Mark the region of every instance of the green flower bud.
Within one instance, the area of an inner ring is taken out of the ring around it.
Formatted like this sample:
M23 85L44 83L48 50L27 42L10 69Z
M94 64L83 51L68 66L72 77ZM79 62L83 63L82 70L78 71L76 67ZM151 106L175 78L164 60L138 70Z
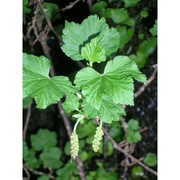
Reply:
M100 126L96 128L96 133L95 131L94 139L92 143L93 150L96 152L99 150L100 142L102 139L103 134L104 134L101 126Z
M74 159L77 157L79 149L79 145L78 134L77 136L76 132L73 132L70 138L71 150L71 158Z

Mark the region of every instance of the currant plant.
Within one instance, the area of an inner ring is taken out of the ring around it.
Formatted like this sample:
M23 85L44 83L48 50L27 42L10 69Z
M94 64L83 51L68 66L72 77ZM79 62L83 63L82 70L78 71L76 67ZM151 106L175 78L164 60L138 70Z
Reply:
M97 127L92 144L93 149L96 153L98 151L103 134L103 123L111 123L119 120L119 116L126 114L123 108L123 105L134 105L134 79L141 82L146 82L146 76L140 72L135 62L127 56L114 56L119 47L121 40L119 32L114 28L109 27L104 18L99 19L98 15L91 15L80 24L65 21L65 27L63 31L62 39L64 43L61 48L64 53L73 60L78 61L85 60L87 66L79 71L76 75L73 84L66 76L59 76L49 77L50 63L48 59L42 56L38 57L24 53L23 58L23 97L33 97L35 100L38 108L44 109L50 105L56 103L65 95L66 99L63 105L66 112L74 112L74 116L77 120L70 140L71 146L71 156L73 160L77 157L79 148L78 135L76 129L79 123L86 123L85 119L93 119L95 118L99 120L99 127ZM93 67L94 63L101 63L106 62L103 73L99 72Z

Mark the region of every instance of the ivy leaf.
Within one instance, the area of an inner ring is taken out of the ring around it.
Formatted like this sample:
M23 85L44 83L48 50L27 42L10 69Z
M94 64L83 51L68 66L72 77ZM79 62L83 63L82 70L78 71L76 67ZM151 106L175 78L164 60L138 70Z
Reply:
M60 158L62 153L59 148L55 147L53 147L49 148L49 149L45 151L40 154L40 159L43 161L45 169L46 168L51 168L56 169L60 167L61 165L62 167L62 161L61 163Z
M98 110L99 110L102 104L103 98L103 97L107 97L117 104L123 104L132 105L134 104L133 97L133 93L134 87L133 82L133 78L139 81L144 82L146 81L146 77L139 71L135 63L127 57L125 56L116 56L113 61L110 61L106 64L105 69L103 74L101 74L89 67L85 68L78 72L75 78L75 83L78 87L82 89L82 93L86 98L87 103L88 103L93 107Z
M102 37L99 36L91 40L91 42L86 44L85 47L84 46L81 50L81 54L84 59L89 60L90 64L95 63L93 62L98 62L98 63L102 62L106 60L105 51L102 47L102 45L101 41Z
M97 36L102 36L101 43L102 43L102 47L105 51L107 56L111 55L114 52L118 49L119 43L118 38L119 40L119 35L117 31L113 28L109 29L108 25L106 23L104 18L98 19L100 18L96 15L91 15L80 24L79 24L72 22L70 23L66 21L65 24L65 28L63 31L62 40L63 38L64 45L61 47L64 53L72 59L77 61L85 59L83 58L81 54L81 49L94 38L99 37ZM108 43L111 42L113 43Z
M55 132L51 132L47 129L40 129L37 134L33 135L31 135L31 144L34 149L38 151L42 150L43 149L55 146L57 143L56 135Z
M149 166L156 166L157 162L157 158L156 154L152 153L147 153L149 154L146 154L144 161L145 164Z
M49 76L50 63L48 59L47 58L42 56L38 57L33 55L29 55L25 53L23 55L23 98L30 96L34 98L37 104L37 108L41 108L44 109L48 106L54 103L56 103L62 98L64 94L69 93L71 93L72 89L72 85L68 78L63 76L55 76L51 78Z
M77 110L78 112L79 103L79 99L76 95L72 94L69 94L66 98L65 102L63 103L62 103L64 110L68 113L73 112L71 111Z

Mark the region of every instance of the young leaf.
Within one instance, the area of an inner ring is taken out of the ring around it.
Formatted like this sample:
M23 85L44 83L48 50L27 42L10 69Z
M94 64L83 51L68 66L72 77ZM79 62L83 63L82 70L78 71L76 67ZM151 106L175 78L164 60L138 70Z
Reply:
M113 28L109 29L108 25L106 23L104 18L99 19L97 15L91 15L80 24L79 24L72 22L70 23L66 21L65 25L65 29L63 31L63 35L62 37L64 44L61 48L66 55L77 61L85 59L83 58L81 54L81 49L94 38L98 37L100 35L102 36L101 43L102 43L102 47L105 51L107 56L116 51L119 45L119 35L117 31Z
M48 149L49 150L44 151L40 154L40 158L43 162L45 168L51 168L55 169L59 168L62 164L62 161L61 163L60 158L62 153L59 148L55 147L52 147Z
M78 110L79 102L79 100L77 96L73 94L69 94L66 98L65 102L63 103L62 103L64 110L68 113L69 113L75 110Z
M40 108L44 109L48 106L54 103L56 103L62 98L64 94L69 93L71 93L72 89L72 85L68 78L63 76L55 76L51 78L49 76L50 63L48 59L47 58L42 56L40 57L35 56L24 53L23 56L23 98L30 96L34 98L37 104L37 107Z
M103 75L101 74L89 67L85 68L78 72L75 78L75 83L78 87L82 89L82 93L86 98L87 103L88 103L93 107L99 110L102 104L103 98L104 97L108 97L108 99L111 99L113 103L120 104L134 105L133 96L133 91L134 87L133 82L133 78L139 81L144 82L146 81L146 77L139 71L135 63L127 57L125 56L118 56L113 59L115 60L107 62Z
M51 132L47 129L40 129L37 134L33 135L31 135L31 144L34 149L38 151L42 150L43 149L55 146L57 143L56 135L55 132Z
M156 154L152 153L147 153L149 154L146 154L144 161L145 164L149 166L156 166L157 162L157 158Z
M99 36L91 40L91 42L86 44L85 47L84 46L81 50L81 53L82 57L89 61L90 63L91 64L95 62L99 62L98 63L102 62L106 60L105 51L102 47L102 43L101 41L102 37Z

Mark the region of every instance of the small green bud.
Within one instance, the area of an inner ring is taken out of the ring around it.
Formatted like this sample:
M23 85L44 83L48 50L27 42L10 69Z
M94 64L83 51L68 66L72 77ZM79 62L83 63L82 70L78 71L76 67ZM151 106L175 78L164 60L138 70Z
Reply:
M104 134L101 126L100 126L96 128L96 133L95 131L94 139L92 143L93 150L96 152L99 150L100 142L102 139L103 134Z
M71 150L71 158L74 159L77 157L79 149L79 145L78 134L77 136L76 132L73 132L70 138Z

